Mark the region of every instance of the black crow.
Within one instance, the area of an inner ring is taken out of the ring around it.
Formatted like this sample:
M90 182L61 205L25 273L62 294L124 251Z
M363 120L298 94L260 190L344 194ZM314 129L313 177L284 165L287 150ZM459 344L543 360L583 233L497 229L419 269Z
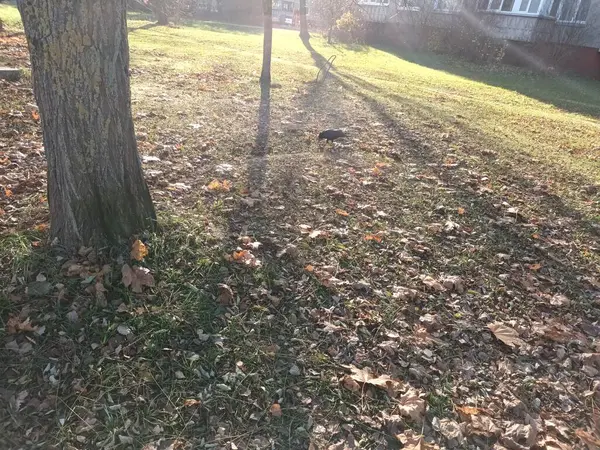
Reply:
M324 131L319 134L319 140L324 139L328 142L332 142L337 139L340 138L345 137L347 136L343 130L337 129L330 129L325 131Z

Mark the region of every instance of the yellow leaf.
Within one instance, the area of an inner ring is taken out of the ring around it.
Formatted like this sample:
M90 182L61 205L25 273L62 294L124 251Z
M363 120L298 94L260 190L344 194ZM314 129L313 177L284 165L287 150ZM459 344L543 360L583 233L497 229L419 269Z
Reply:
M131 258L138 261L142 261L148 254L148 250L145 244L138 239L132 244L132 248L130 254Z
M313 266L309 264L309 266L308 264L305 268L305 270L308 272L313 272L314 270L314 266Z
M220 190L222 185L220 184L222 183L217 180L214 180L210 182L207 187L210 190Z
M335 212L339 215L344 216L349 216L349 213L346 211L342 209L337 208Z
M281 407L278 403L275 403L271 406L270 411L271 415L275 417L280 417L282 416L282 412Z
M459 207L458 210L458 214L460 215L464 215L466 211L465 208L461 207Z

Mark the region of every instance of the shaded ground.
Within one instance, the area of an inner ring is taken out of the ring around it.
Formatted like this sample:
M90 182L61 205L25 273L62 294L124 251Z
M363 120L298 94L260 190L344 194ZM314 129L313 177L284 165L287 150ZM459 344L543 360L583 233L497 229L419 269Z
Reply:
M43 155L39 126L28 81L0 88L0 220L1 240L0 423L6 448L138 448L161 439L184 448L275 448L280 449L411 448L411 433L426 436L418 448L578 448L576 430L588 428L598 396L598 191L600 123L589 115L572 114L509 91L412 64L377 50L355 52L314 39L307 50L294 32L275 31L274 77L282 86L259 92L260 35L207 28L144 28L145 22L132 22L132 81L139 146L163 228L161 234L140 236L150 250L142 264L129 261L128 251L96 255L85 249L70 262L47 246ZM120 282L123 263L143 265L152 271L156 285L135 295ZM26 55L23 41L0 40L0 59L22 64ZM333 147L315 141L319 130L345 125L351 138ZM337 53L336 68L322 85L314 83L319 63Z

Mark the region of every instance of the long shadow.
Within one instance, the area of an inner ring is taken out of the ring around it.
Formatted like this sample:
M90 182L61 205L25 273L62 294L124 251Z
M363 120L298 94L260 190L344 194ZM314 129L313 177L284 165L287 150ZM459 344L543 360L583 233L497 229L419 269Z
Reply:
M128 27L128 32L134 32L140 30L146 30L154 28L160 26L157 22L153 22L135 27Z
M600 117L600 81L564 75L556 76L532 72L521 68L505 66L482 66L438 54L423 52L417 52L384 46L380 46L379 49L406 61L425 67L449 73L493 86L517 92L528 97L553 105L562 110L591 116L595 118Z
M352 86L344 77L354 79L354 76L338 74L333 75L335 82L354 95L362 99L380 119L391 134L403 144L407 152L402 155L397 155L404 160L412 160L422 167L443 166L444 153L436 154L425 137L403 125L394 117L390 113L387 107L363 91ZM541 199L540 206L547 210L563 217L577 220L580 230L593 235L596 228L595 224L583 217L580 212L566 205L560 197L548 195ZM494 205L502 202L501 198L493 198L486 200L480 196L475 196L471 190L458 187L455 195L476 206L482 213L490 217L497 216L498 210ZM565 263L568 259L566 251L561 258L553 259L554 263L558 264L571 287L577 286L582 293L586 290L579 270ZM510 229L505 229L504 242L514 242L514 247L531 254L540 254L541 250L539 245L533 245L530 239L525 239L514 231ZM498 176L504 172L504 179L524 188L531 188L531 181L514 172L511 168L503 168L499 167L497 172ZM434 107L419 105L427 110L425 114L434 117L440 113ZM404 103L412 101L403 97L395 100ZM369 86L367 81L362 85ZM503 251L498 247L498 252Z
M416 110L422 110L424 117L440 117L450 122L452 118L430 105L424 105L416 102L412 99L398 94L389 93L382 88L359 77L343 72L338 72L334 75L337 82L360 97L370 105L372 109L387 120L392 126L396 127L396 120L390 116L385 105L378 102L372 97L352 87L349 83L353 83L374 94L383 95L390 101L399 105L413 104ZM590 221L584 219L580 213L565 205L564 201L560 197L553 195L545 195L540 203L546 210L553 211L561 215L579 220L582 227L589 233L594 233L595 225ZM525 190L531 190L531 181L519 176L507 167L503 167L498 170L499 175L510 176L513 181ZM468 133L481 132L475 126L466 123L459 126ZM415 135L404 127L404 140L408 137L411 142L415 143ZM420 149L416 154L422 157L423 153ZM402 129L395 131L402 134Z
M251 192L258 192L265 185L268 167L268 149L271 114L271 88L269 84L261 84L261 99L258 114L257 132L255 144L248 162L248 166L249 188Z

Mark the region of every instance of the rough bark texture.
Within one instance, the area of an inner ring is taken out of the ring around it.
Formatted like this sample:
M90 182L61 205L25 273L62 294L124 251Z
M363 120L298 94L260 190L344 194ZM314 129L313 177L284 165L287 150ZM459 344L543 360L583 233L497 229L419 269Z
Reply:
M307 17L307 13L306 0L300 0L300 35L301 39L305 41L310 39L310 35L308 30Z
M263 0L264 30L263 57L262 71L260 80L261 84L271 84L271 66L272 44L272 34L273 29L272 24L272 0Z
M129 77L129 54L126 23L126 0L18 0L19 6L31 55L34 90L42 121L44 142L48 165L48 197L50 208L51 237L63 246L71 250L81 245L101 245L120 242L136 232L155 225L155 214L148 188L144 180L137 149L131 112Z

